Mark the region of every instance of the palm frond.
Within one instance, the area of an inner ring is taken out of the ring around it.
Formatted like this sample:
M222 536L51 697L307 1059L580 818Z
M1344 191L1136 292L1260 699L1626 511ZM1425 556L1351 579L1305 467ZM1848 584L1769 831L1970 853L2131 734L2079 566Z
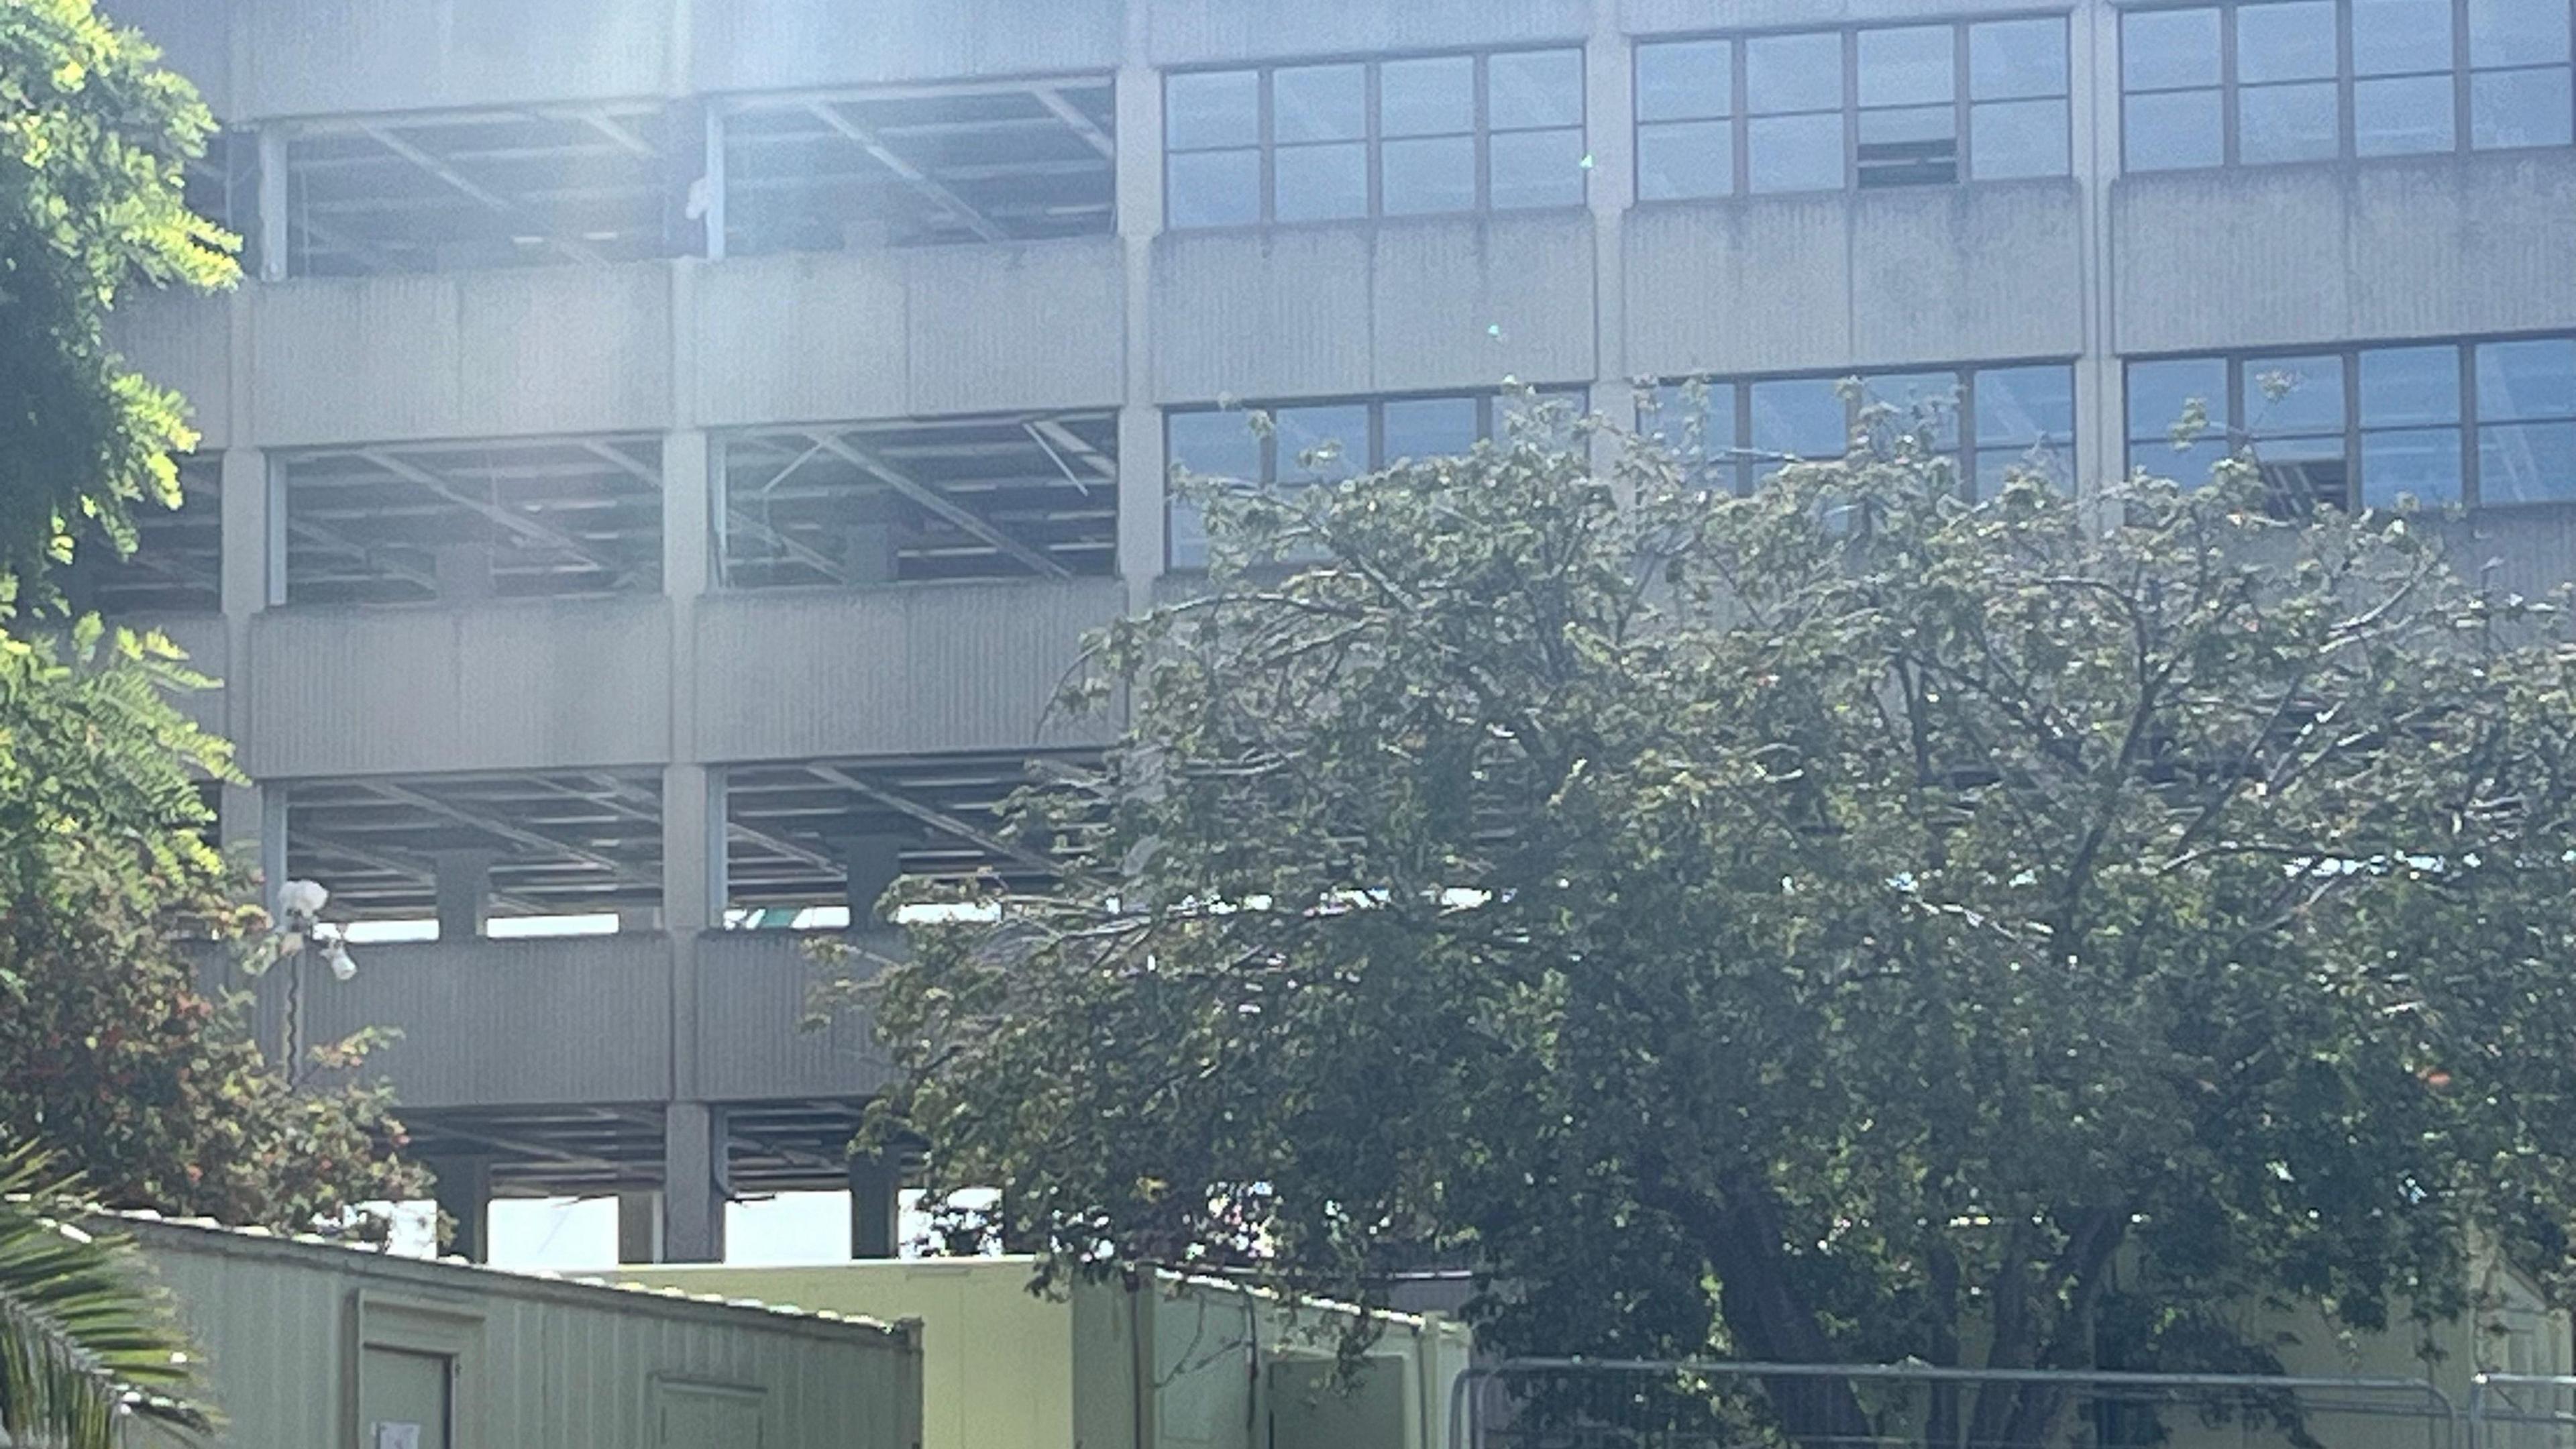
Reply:
M141 1264L124 1240L93 1235L58 1214L57 1206L78 1201L72 1185L48 1169L41 1155L24 1148L0 1153L0 1432L26 1449L117 1449L120 1423L137 1416L192 1433L210 1426L207 1415L184 1398L195 1381L185 1339L168 1307L143 1278Z

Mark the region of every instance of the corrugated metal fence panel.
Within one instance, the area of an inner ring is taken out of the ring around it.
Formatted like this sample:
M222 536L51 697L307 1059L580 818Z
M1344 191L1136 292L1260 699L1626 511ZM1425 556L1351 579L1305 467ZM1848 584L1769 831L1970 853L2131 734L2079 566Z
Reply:
M423 1263L199 1229L164 1226L143 1229L145 1250L207 1356L213 1395L230 1421L217 1449L342 1449L344 1404L355 1359L357 1294L368 1293L370 1323L380 1302L430 1302L472 1324L478 1347L457 1385L459 1423L479 1422L481 1438L457 1449L628 1449L655 1444L655 1384L664 1380L756 1395L768 1449L915 1449L920 1369L917 1349L882 1329L539 1280L456 1265Z
M699 1096L711 1100L874 1094L893 1081L893 1067L874 1040L865 1017L854 1009L833 1013L828 1025L808 1030L801 1024L811 1008L814 989L829 978L811 950L820 937L800 932L709 932L698 943L697 993ZM886 934L867 937L864 949L886 954L899 948L901 938Z

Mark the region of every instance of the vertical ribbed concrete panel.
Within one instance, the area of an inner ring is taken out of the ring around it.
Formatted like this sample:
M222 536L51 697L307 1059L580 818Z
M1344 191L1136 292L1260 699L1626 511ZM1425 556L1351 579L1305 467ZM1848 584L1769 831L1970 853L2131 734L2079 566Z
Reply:
M846 1007L833 1012L825 1025L807 1030L802 1024L815 1007L814 993L832 974L811 952L819 937L765 931L710 933L700 938L697 1023L700 1090L711 1100L867 1097L894 1083L897 1073L860 1012ZM888 934L865 938L862 949L888 954L900 948L900 937ZM862 976L872 969L863 963L856 967Z
M930 584L861 591L802 591L711 595L699 607L699 743L704 758L728 762L1011 749L1097 737L1099 725L1045 718L1055 689L1079 658L1084 634L1117 618L1125 604L1124 588L1113 579L1050 582Z
M308 971L303 990L307 1046L337 1040L368 1026L395 1028L402 1036L369 1056L368 1068L391 1081L403 1106L422 1109L593 1101L661 1101L667 1094L669 938L656 933L562 939L381 944L358 948L359 973L345 983ZM262 981L262 996L283 993L285 981Z
M264 446L466 438L509 434L661 429L669 423L669 267L658 262L607 267L545 267L447 275L299 281L263 288L253 294L254 368L249 380L255 429Z
M228 1420L209 1449L337 1449L374 1442L353 1416L363 1343L396 1342L425 1322L439 1338L463 1344L452 1383L453 1449L627 1449L663 1443L658 1412L673 1387L716 1389L755 1407L763 1449L918 1449L920 1404L920 1348L900 1329L681 1299L178 1225L136 1224L143 1253L206 1355L213 1399Z
M695 78L699 88L712 91L1110 70L1119 63L1125 5L1119 0L981 0L971 5L949 0L878 0L868 5L800 4L722 4L701 6L696 18Z
M1115 407L1124 397L1122 334L1125 290L1121 246L1114 235L1011 246L917 248L906 253L907 414L917 416L1031 408Z
M1412 0L1399 4L1340 3L1299 5L1251 4L1241 0L1130 0L1147 9L1154 65L1183 65L1252 58L1372 53L1581 39L1590 29L1590 0Z
M669 634L663 599L509 600L469 609L288 609L268 611L253 621L246 675L257 728L243 743L248 771L263 779L636 764L661 761L668 752Z
M131 286L121 293L108 325L108 339L130 366L154 383L180 391L187 401L191 424L200 432L200 449L213 451L230 445L232 390L230 298Z
M657 94L663 87L673 7L622 0L551 0L534 6L521 0L237 0L231 6L244 40L234 81L238 116L256 118L629 98Z
M2576 326L2576 155L2565 150L2122 177L2112 185L2118 350L2125 355L2383 337L2420 337Z
M710 427L795 420L812 421L903 416L908 402L907 265L898 254L858 252L734 259L704 268L698 279L689 341L697 353L697 422Z

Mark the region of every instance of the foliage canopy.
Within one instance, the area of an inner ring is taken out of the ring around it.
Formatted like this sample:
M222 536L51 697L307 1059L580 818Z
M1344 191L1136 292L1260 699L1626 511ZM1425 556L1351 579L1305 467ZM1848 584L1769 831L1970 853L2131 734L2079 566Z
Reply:
M1973 503L1908 419L1875 410L1844 462L1792 466L1750 498L1720 495L1658 448L1581 433L1571 448L1536 435L1293 495L1202 485L1219 559L1201 595L1114 628L1085 687L1128 713L1099 774L1018 807L1074 859L1052 890L980 894L998 922L925 926L870 990L884 1033L915 1073L891 1115L931 1143L935 1188L1007 1181L1013 1232L1068 1266L1177 1261L1377 1301L1388 1273L1437 1256L1477 1265L1484 1339L1507 1353L2262 1371L2271 1349L2237 1333L2238 1304L2294 1295L2359 1328L2462 1309L2471 1241L2493 1242L2564 1295L2575 1193L2576 663L2548 610L2464 585L2421 516L2273 518L2243 464L2201 489L2139 478L2076 501L2027 476ZM2062 1404L2047 1390L2005 1388L1953 1407L1986 1440L2034 1442ZM1793 1433L1859 1433L1848 1394L1781 1399Z

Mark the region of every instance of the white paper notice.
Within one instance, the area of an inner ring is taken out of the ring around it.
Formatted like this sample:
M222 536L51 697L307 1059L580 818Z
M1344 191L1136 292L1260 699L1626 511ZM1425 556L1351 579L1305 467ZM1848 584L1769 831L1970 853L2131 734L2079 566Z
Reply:
M374 1439L372 1449L422 1449L422 1426L416 1423L377 1421L373 1427Z

